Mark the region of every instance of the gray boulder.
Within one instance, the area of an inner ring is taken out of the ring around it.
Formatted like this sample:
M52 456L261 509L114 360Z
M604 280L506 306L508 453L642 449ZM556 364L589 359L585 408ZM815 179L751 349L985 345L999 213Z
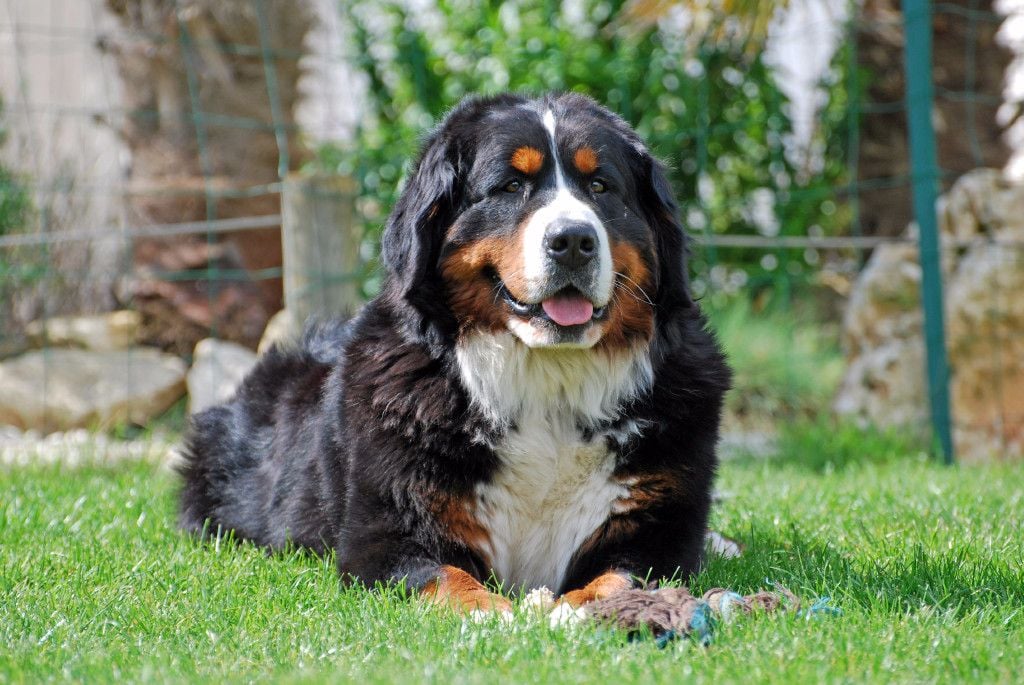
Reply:
M257 357L251 350L235 343L210 338L199 341L195 348L192 368L188 372L187 383L189 397L189 413L196 413L211 406L224 402L233 396L239 384L256 363Z
M113 350L126 349L135 344L137 333L141 323L140 313L129 310L121 310L100 314L76 316L66 316L34 321L28 324L26 331L31 343L35 346L79 347L96 350Z
M136 347L123 350L50 349L29 352L0 364L0 423L45 433L82 427L101 429L124 423L143 424L168 408L184 394L186 366L179 358L151 348Z

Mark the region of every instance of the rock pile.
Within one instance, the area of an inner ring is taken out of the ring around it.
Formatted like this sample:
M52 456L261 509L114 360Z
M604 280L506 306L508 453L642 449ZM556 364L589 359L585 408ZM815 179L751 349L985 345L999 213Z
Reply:
M1007 181L998 170L980 169L964 175L939 202L940 231L943 242L943 272L954 435L958 456L967 461L1024 457L1024 188ZM896 244L877 248L854 286L843 324L843 341L849 365L835 404L836 411L884 426L924 426L927 419L927 392L920 297L921 273L916 246Z
M256 363L257 354L236 343L210 338L202 340L194 348L191 370L180 357L138 344L141 317L134 311L117 311L101 314L51 318L28 325L29 340L37 349L0 362L0 428L26 436L73 434L76 429L104 430L126 424L144 425L168 409L188 391L190 414L231 398L240 382ZM294 337L295 324L283 310L266 332L263 348L279 342L285 344Z
M168 408L185 392L186 364L179 358L151 348L135 347L122 350L49 349L32 351L0 364L0 424L12 425L23 430L34 429L45 433L79 427L103 429L127 423L142 425Z

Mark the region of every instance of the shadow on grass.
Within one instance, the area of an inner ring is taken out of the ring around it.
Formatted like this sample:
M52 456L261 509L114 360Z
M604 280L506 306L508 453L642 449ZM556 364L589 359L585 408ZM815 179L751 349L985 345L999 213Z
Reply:
M929 608L961 618L988 609L1007 610L1024 605L1024 572L1019 559L997 557L980 559L975 552L959 545L937 553L918 544L887 543L872 551L841 550L831 543L808 536L794 528L754 528L746 536L747 550L737 559L712 558L692 584L695 592L715 587L728 587L743 593L764 589L769 582L779 582L806 600L828 595L838 605L847 609L857 606L869 610L900 614ZM1015 620L1024 621L1024 616L1015 613Z

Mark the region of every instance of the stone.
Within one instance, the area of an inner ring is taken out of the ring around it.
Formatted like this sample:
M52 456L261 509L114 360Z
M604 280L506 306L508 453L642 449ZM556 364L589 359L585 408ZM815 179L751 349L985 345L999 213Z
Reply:
M1024 230L1024 193L1020 192L1019 184L1008 180L1001 171L994 169L977 169L960 177L952 188L936 203L941 232L944 236L962 240L974 238L980 235L1020 235Z
M189 413L193 414L230 399L234 394L238 386L256 363L257 355L247 348L236 343L209 338L200 341L195 348L192 366L187 375L187 384L189 399Z
M873 253L858 278L849 298L842 325L842 342L851 355L894 338L902 338L920 329L922 318L920 303L921 268L917 262L917 248L911 245L890 244L879 246Z
M136 347L123 350L50 349L30 352L0 363L0 424L12 425L22 430L35 430L45 433L76 428L104 429L126 423L142 425L167 409L184 394L186 366L179 358L151 348Z
M26 332L31 344L35 347L53 346L58 347L77 347L95 350L122 350L134 345L141 321L140 313L129 310L121 310L101 314L91 315L54 317L30 322L26 328Z
M81 428L41 435L34 431L23 432L11 426L0 426L0 467L19 467L44 464L58 464L65 469L83 466L111 466L131 461L143 461L171 471L178 458L179 439L176 434L157 430L147 434L143 439L125 440L97 432Z
M284 308L272 316L268 323L258 344L257 352L261 355L276 344L287 345L295 343L298 339L301 332L299 325L291 311Z
M852 416L877 426L919 426L928 419L923 342L919 335L905 338L897 338L867 349L851 359L841 384L834 406L837 413Z
M949 355L956 372L951 374L950 390L951 402L955 413L954 438L959 450L962 446L969 458L1004 457L1010 458L1024 455L1024 295L1024 252L1021 247L1009 248L996 244L984 243L970 247L961 260L954 279L947 288L946 305Z
M963 175L937 203L943 245L943 269L951 404L955 450L962 461L1024 458L1024 296L1024 188L1010 182L997 170L979 169ZM895 244L877 248L853 288L843 322L842 340L849 364L834 404L836 412L884 427L927 426L928 412L920 289L921 273L916 246Z

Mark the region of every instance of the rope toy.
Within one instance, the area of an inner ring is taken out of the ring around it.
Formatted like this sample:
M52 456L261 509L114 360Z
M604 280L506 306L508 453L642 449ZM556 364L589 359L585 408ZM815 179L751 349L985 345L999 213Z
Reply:
M710 644L718 623L729 623L744 615L784 611L807 619L842 615L841 609L831 605L829 597L821 597L805 608L797 596L782 585L768 581L774 590L764 590L745 596L726 588L712 588L697 598L685 587L648 590L634 589L624 590L576 609L556 602L546 587L532 591L525 599L525 604L548 612L550 624L554 627L574 625L587 621L593 621L627 631L632 639L650 635L661 648L677 638L689 637L703 646Z

